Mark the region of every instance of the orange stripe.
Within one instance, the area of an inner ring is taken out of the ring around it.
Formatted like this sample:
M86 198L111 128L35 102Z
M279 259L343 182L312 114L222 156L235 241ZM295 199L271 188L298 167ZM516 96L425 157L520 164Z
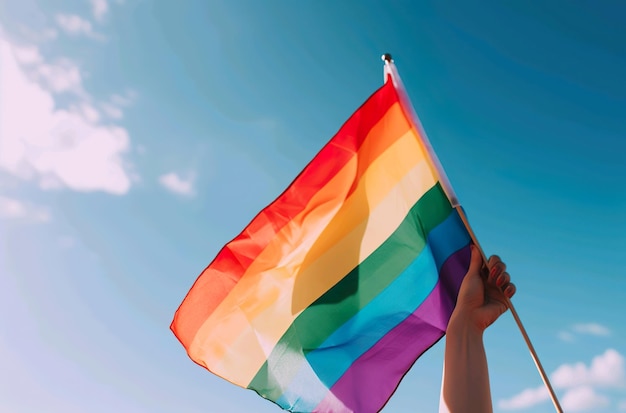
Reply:
M291 261L290 257L291 249L302 242L306 238L317 238L317 234L322 232L332 217L343 205L347 200L355 197L354 191L371 164L399 140L404 137L409 130L409 125L400 108L399 104L394 104L384 117L373 127L361 148L353 159L318 192L304 210L279 232L265 250L259 254L256 260L252 262L244 274L254 275L275 267L281 263ZM351 228L355 226L367 215L367 210L358 216L350 215L344 217L344 221L340 221L340 225L344 228Z
M216 297L224 297L220 302L228 296L246 274L253 274L265 268L272 268L282 256L283 242L289 242L295 228L299 228L312 212L316 214L330 212L338 209L346 198L350 195L369 164L388 148L396 139L404 134L410 127L399 104L395 103L389 109L369 131L358 151L346 163L343 168L329 178L328 183L314 194L305 208L277 232L264 250L257 254L253 263L243 262L241 258L236 261L247 267L242 277L238 279L229 278L229 269L211 265L202 273L176 314L173 326L178 327L175 331L184 346L188 349L199 328L212 313L201 312L194 310L211 304ZM273 231L270 221L267 226L267 231ZM227 245L223 251L233 253ZM354 134L362 133L355 129ZM333 139L329 145L335 144ZM202 320L197 318L203 316Z
M299 273L293 282L289 284L283 279L283 285L277 286L275 280L273 286L278 293L271 307L252 320L246 315L245 322L236 327L232 324L233 330L239 329L240 333L236 340L223 355L217 364L213 364L212 370L218 374L228 374L229 379L243 383L251 381L285 332L303 310L295 312L293 307L296 296L300 301L299 306L305 303L303 296L314 296L310 298L311 303L329 289L326 285L341 279L351 270L371 254L397 227L408 212L411 205L398 202L398 194L404 194L408 198L415 197L415 203L422 194L422 188L416 186L432 187L436 180L414 180L414 176L421 176L429 167L422 162L411 171L410 177L395 188L393 193L374 209L373 213L356 228L348 234L314 263ZM306 285L316 280L327 290L320 294L316 291L307 290ZM210 360L212 348L208 346L202 346L198 353L205 359ZM220 337L206 340L209 345L215 341L224 339ZM201 327L197 337L201 337L204 331ZM236 310L243 314L244 309Z
M318 216L316 210L310 212L300 226L292 228L273 245L275 254L266 262L256 262L249 268L253 271L247 274L199 330L189 349L190 357L200 360L217 374L229 373L229 380L242 380L240 385L247 385L276 343L298 313L341 279L347 270L339 263L334 271L319 273L307 270L308 266L328 265L317 261L324 254L331 253L334 246L347 237L359 226L364 230L371 210L375 209L404 177L421 162L418 176L409 176L416 193L420 189L425 191L434 184L435 180L422 154L420 159L420 147L413 131L409 131L374 162L368 172L364 174L352 196L337 210L326 210ZM225 357L231 360L244 358L251 363L237 363L238 369L224 368L221 359ZM379 227L368 231L381 242L389 235L380 232ZM356 255L345 257L345 261L357 265L362 258L357 250ZM390 208L402 199L394 194ZM298 295L294 297L293 290L296 277L298 284ZM430 175L426 188L419 178ZM256 331L263 331L263 337L255 336ZM373 248L370 241L367 248ZM357 243L356 249L363 247Z
M349 162L367 138L367 134L399 99L396 91L391 82L387 82L366 100L342 126L335 135L293 181L291 185L269 205L258 213L244 230L222 248L210 264L199 276L177 310L170 328L185 347L189 346L199 327L229 293L241 278L248 266L269 243L282 228L304 209L318 190L323 186Z

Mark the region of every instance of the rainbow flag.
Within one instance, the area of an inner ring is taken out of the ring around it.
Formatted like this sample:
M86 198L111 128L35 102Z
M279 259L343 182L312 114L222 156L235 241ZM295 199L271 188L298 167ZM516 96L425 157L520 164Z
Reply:
M381 410L415 360L444 335L470 255L470 237L442 186L442 178L422 130L393 82L389 80L360 107L291 184L275 201L261 211L237 237L223 247L211 264L202 272L175 314L171 328L195 362L236 385L251 389L285 409L294 412L373 412Z

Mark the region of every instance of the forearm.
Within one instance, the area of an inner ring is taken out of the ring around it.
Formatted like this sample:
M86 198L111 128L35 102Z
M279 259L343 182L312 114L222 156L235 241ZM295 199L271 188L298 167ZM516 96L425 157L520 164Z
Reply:
M483 333L468 321L453 315L448 327L446 338L444 375L443 384L443 401L450 413L492 413L492 407L487 363L483 340Z

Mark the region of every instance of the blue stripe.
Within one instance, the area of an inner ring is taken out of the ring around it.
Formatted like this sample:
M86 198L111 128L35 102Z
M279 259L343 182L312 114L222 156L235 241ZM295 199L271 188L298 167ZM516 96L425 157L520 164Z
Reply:
M453 210L446 220L431 231L427 239L427 244L418 256L396 279L365 307L332 334L315 350L307 354L306 358L310 366L303 367L277 402L281 406L286 402L297 411L311 411L321 401L312 398L300 399L304 386L315 384L315 393L319 394L320 384L330 388L350 366L353 362L417 309L434 288L438 280L438 272L448 257L468 244L471 239L457 213ZM310 377L312 370L318 376L314 379Z

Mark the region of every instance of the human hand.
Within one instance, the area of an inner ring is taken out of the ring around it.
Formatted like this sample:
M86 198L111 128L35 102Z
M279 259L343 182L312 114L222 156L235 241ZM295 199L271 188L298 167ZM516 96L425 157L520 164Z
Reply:
M461 285L456 306L451 318L450 325L460 320L464 323L468 323L482 332L508 309L508 299L516 293L516 286L510 282L510 277L506 270L506 265L495 255L490 257L488 264L489 272L483 265L483 261L479 249L472 244L471 249L471 260L469 269Z

